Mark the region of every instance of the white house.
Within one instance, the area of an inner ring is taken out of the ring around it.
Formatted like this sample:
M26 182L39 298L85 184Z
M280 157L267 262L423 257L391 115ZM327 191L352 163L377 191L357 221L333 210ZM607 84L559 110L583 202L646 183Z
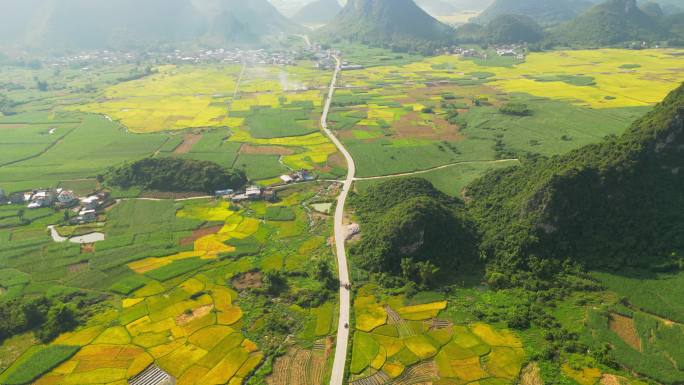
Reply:
M260 197L261 197L262 191L260 187L256 186L251 186L246 189L245 195L249 198L252 199L256 199Z
M294 180L291 176L287 175L283 175L279 177L284 183L288 184L293 182Z
M73 191L67 190L62 190L57 197L58 202L63 205L69 205L74 203L77 199Z
M84 209L86 209L90 210L95 209L99 207L101 203L101 201L100 197L96 196L91 196L81 199L81 203Z

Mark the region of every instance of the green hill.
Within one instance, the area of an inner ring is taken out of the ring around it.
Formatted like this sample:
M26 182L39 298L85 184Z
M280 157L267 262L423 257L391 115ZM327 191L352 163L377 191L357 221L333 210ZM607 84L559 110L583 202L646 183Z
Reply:
M448 26L436 20L415 4L413 0L349 0L338 16L327 26L320 31L321 37L330 40L343 40L410 50L431 52L433 48L450 42L453 37L453 30Z
M544 36L544 32L540 26L530 17L518 15L500 15L487 24L484 32L486 40L493 43L505 44L526 42L531 43L539 42Z
M503 267L524 266L531 257L560 260L569 258L592 267L659 266L664 269L677 264L684 253L684 112L684 84L644 117L634 123L623 136L610 138L602 143L585 147L563 156L527 160L523 166L490 173L468 187L469 211L480 224L483 241L480 252Z
M603 46L632 41L655 41L667 38L669 34L656 19L648 15L637 6L636 0L607 0L591 9L574 20L558 28L554 33L554 40L562 44L582 46Z
M512 14L528 16L541 25L553 25L565 21L571 20L592 4L583 0L496 0L493 4L472 21L482 24L487 24L502 15Z
M436 190L427 180L417 178L391 180L372 187L363 194L353 196L351 202L362 223L363 235L362 241L354 246L352 253L360 266L368 271L390 273L396 275L400 273L400 265L403 258L410 258L417 262L430 262L439 267L453 267L473 258L475 248L474 233L470 222L465 219L463 203Z
M306 5L297 12L292 18L292 19L301 24L321 25L326 24L333 20L338 15L342 8L338 0L317 0Z

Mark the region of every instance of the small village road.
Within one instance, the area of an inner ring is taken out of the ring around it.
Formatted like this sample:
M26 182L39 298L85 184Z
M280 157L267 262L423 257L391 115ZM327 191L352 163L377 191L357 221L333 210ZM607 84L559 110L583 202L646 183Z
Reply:
M349 338L351 294L344 284L350 283L350 279L345 244L347 235L347 231L344 221L345 204L350 190L354 181L356 169L353 158L341 142L328 127L327 119L341 67L341 61L335 56L336 66L321 119L321 128L344 156L348 165L348 171L347 176L343 183L342 190L338 198L334 219L335 244L340 283L340 300L339 319L335 354L330 385L343 385Z

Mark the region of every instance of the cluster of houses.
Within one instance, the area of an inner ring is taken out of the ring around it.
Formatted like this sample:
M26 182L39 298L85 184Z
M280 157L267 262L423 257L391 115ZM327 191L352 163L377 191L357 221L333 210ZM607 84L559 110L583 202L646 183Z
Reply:
M275 190L268 188L264 188L257 186L249 186L243 191L235 191L231 189L219 190L215 192L216 197L223 198L234 203L238 203L248 201L254 201L263 200L273 202L277 200L277 193Z
M289 184L293 183L300 182L312 181L316 179L316 176L308 170L301 170L289 174L285 174L280 176L280 180L285 184Z
M110 195L106 192L102 192L92 195L78 198L73 191L58 188L56 189L40 189L22 192L13 193L8 196L1 188L0 191L0 203L18 204L25 205L27 209L32 210L41 208L72 209L79 214L69 219L72 224L89 223L96 220L98 212L110 203Z
M502 45L495 47L496 55L504 57L515 57L516 59L525 60L525 50L526 52L525 46L521 45Z

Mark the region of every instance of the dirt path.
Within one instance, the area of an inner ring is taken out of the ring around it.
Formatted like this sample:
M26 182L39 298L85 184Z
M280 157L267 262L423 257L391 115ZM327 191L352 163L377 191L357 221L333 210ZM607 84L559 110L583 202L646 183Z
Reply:
M511 162L519 162L519 159L512 158L512 159L493 160L473 161L468 161L456 162L427 169L423 170L416 171L403 173L391 174L379 176L355 178L354 181L374 180L391 178L407 176L415 175L427 173L437 170L448 168L453 166L471 164L488 163L493 164Z

